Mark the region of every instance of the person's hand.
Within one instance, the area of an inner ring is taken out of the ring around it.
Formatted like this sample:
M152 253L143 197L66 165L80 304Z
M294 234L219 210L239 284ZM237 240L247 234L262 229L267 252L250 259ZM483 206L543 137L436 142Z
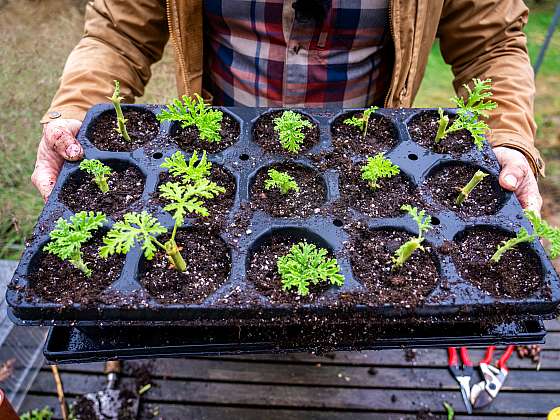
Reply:
M83 158L83 149L75 137L80 129L82 122L74 119L61 119L47 123L43 127L43 134L38 149L36 162L34 171L31 177L32 182L39 191L45 202L46 202L54 186L65 159L71 161L75 161Z
M496 147L493 150L500 164L501 168L499 179L500 185L505 189L515 193L523 208L536 211L539 215L542 205L542 198L539 191L537 182L529 163L524 154L517 150L506 147Z

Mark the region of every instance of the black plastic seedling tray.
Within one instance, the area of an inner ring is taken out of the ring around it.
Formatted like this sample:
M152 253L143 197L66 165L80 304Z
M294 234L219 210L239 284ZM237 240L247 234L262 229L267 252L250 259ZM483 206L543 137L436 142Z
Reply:
M498 299L487 295L459 276L449 255L437 254L442 281L420 305L383 304L371 306L361 304L343 305L323 304L270 304L245 277L247 259L253 249L272 233L285 230L329 248L337 258L346 279L344 287L328 289L324 294L332 298L364 288L354 276L350 262L344 250L348 236L337 217L324 211L306 218L274 218L259 210L252 214L248 228L239 233L226 229L220 236L229 245L232 265L229 279L200 305L165 305L153 299L137 280L142 257L138 247L127 255L120 278L106 291L111 294L111 303L84 307L78 304L62 305L40 300L28 291L28 274L36 268L38 258L57 219L62 216L67 218L73 213L58 200L64 183L78 170L78 164L66 162L50 198L40 216L33 235L22 257L7 295L14 321L25 325L88 326L178 325L217 326L248 325L254 322L312 321L327 322L334 320L372 320L425 319L455 321L490 319L496 322L545 318L554 315L560 301L560 282L540 243L536 241L530 246L540 260L542 267L543 289L523 299ZM240 122L241 133L238 141L223 152L208 155L209 159L229 171L236 180L236 196L226 224L231 228L243 206L248 200L251 181L258 170L274 162L289 160L284 156L269 155L251 139L252 127L258 117L272 109L221 108ZM496 177L500 169L489 146L478 152L475 147L458 159L428 151L412 140L407 130L407 122L423 109L382 109L377 112L390 119L396 127L400 142L385 154L417 185L421 185L432 169L441 164L459 161L476 165ZM148 207L149 196L155 192L164 158L181 149L169 137L174 126L168 123L161 124L158 136L140 148L129 153L96 150L88 138L88 128L100 114L111 110L110 105L96 105L88 112L78 136L87 158L129 164L139 168L146 177L144 191L139 202L134 204L135 211ZM427 233L426 240L435 249L470 226L483 225L514 233L521 226L531 229L515 196L504 191L504 203L495 215L463 220L450 211L428 209L439 225ZM317 157L332 148L330 125L342 111L301 110L320 126L320 142L305 154L291 160L316 169ZM416 224L407 216L375 220L354 211L356 219L363 221L372 228L391 227L416 233ZM320 172L327 190L326 208L339 197L337 169ZM159 207L155 214L165 226L172 227L172 218ZM129 105L124 108L133 108L158 113L162 106ZM185 226L193 225L197 220L188 219ZM425 195L424 200L429 206L431 198ZM234 301L228 298L233 295L238 296Z
M310 351L316 352L329 351L377 350L399 348L443 347L457 345L473 347L477 346L515 344L537 344L543 342L546 333L542 321L521 321L523 322L484 326L479 323L427 324L414 326L400 324L388 329L381 325L367 325L351 330L346 329L346 334L339 335L336 342L331 342L325 347L302 344L301 338L314 331L297 326L264 328L254 327L86 327L52 327L44 347L45 359L51 363L81 363L116 359L129 359L169 357L201 356L237 354L280 353ZM338 330L335 325L328 329Z

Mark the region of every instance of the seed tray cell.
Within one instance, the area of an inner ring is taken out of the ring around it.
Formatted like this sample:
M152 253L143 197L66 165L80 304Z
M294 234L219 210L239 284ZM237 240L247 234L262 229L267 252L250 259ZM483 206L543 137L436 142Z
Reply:
M236 184L235 198L217 233L230 249L231 269L229 277L202 302L195 304L166 304L153 298L138 280L144 261L138 246L126 256L121 275L103 294L103 299L96 305L61 304L45 301L30 291L28 277L36 269L42 248L49 240L48 235L59 217L69 218L73 213L60 200L61 188L78 169L78 163L66 162L48 202L42 212L7 293L14 321L28 325L73 326L189 325L228 326L254 322L255 318L267 322L280 322L319 319L327 322L334 319L424 319L436 317L440 320L459 321L488 318L498 321L528 320L553 317L560 303L560 281L538 240L528 246L541 263L542 286L533 294L522 299L499 298L488 295L460 276L450 256L439 251L444 242L451 241L467 229L483 226L512 233L523 227L531 230L530 224L523 216L520 204L512 193L503 191L499 209L496 214L465 219L436 203L422 186L430 174L440 166L459 162L480 167L497 179L500 168L488 144L479 152L475 147L455 160L452 156L430 152L412 140L407 129L407 122L425 109L380 109L377 113L392 121L398 135L398 143L385 153L419 189L426 211L433 216L434 228L426 233L426 242L434 252L441 280L423 301L416 305L393 302L369 306L356 301L344 304L344 298L356 292L371 292L353 274L347 246L351 238L346 227L356 221L373 229L393 228L416 234L417 227L410 217L372 218L353 209L348 213L351 220L343 220L334 210L339 196L339 168L321 168L322 158L333 150L330 128L333 121L347 110L299 110L319 125L320 141L309 150L294 157L266 153L252 138L252 128L257 118L274 109L234 108L219 108L240 123L240 139L225 150L207 155L210 161L232 175ZM255 249L269 237L279 232L310 241L328 249L337 259L346 280L343 287L330 287L314 302L300 304L294 293L292 304L272 304L246 277L248 261ZM258 171L274 163L289 161L314 169L323 179L326 195L324 204L309 216L301 218L278 218L259 210L247 211L252 183ZM162 123L157 136L131 152L113 152L96 149L88 138L89 127L102 112L111 111L111 105L101 104L90 108L78 136L88 159L116 162L137 167L145 177L144 190L140 198L129 205L126 211L150 211L167 229L173 226L173 219L152 199L164 171L160 166L164 159L180 149L171 137L177 127L170 123ZM126 105L123 109L140 109L157 114L162 106ZM205 222L190 217L182 228L188 229ZM352 155L352 162L362 162L366 156ZM108 228L119 218L109 214ZM188 159L192 152L182 150Z

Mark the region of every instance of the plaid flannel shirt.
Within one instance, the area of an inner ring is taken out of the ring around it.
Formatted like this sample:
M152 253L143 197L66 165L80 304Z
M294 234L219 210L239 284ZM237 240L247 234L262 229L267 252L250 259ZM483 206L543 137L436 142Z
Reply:
M349 108L368 106L372 104L383 104L392 69L392 51L390 43L387 0L333 0L322 24L316 24L314 20L306 23L297 22L291 0L205 0L206 64L206 85L214 96L214 104L232 106L238 105L256 107L260 106L321 107L331 104Z

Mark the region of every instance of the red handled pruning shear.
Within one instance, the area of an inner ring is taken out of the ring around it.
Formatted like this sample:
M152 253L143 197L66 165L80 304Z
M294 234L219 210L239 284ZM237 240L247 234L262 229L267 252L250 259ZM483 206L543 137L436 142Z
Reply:
M448 347L448 362L449 368L454 377L459 384L464 403L468 414L472 414L471 395L471 391L470 382L474 372L473 364L469 357L467 347L460 347L461 367L460 365L456 347Z
M480 368L485 380L473 385L470 395L470 403L476 408L484 407L490 404L497 396L505 381L508 374L508 369L506 364L515 349L515 345L509 345L494 367L491 363L496 346L488 346L485 356L480 362Z

